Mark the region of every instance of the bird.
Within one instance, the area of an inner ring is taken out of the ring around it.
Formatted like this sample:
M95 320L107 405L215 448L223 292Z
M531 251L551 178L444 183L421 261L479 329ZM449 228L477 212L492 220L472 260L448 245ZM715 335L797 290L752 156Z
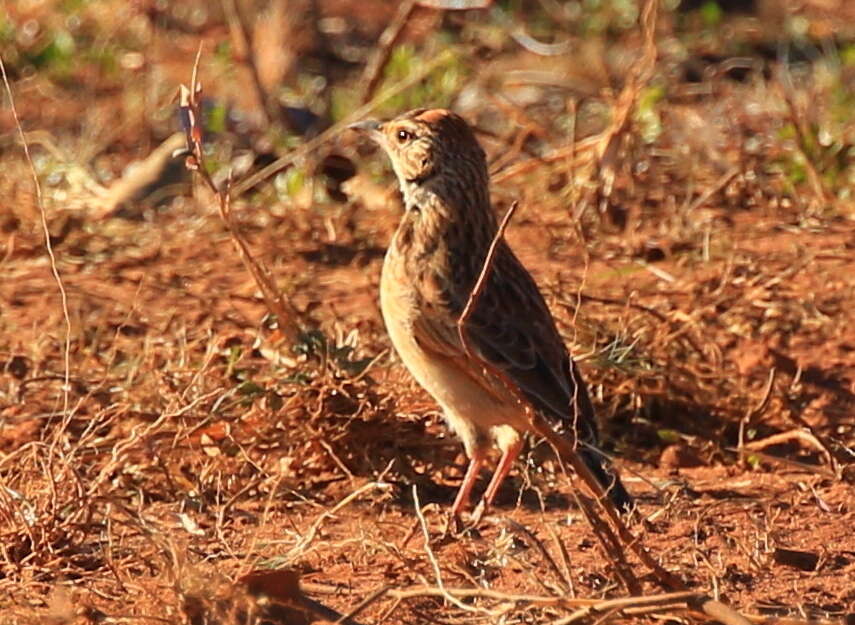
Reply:
M404 211L384 259L380 283L380 308L391 342L412 376L438 403L449 426L462 441L469 463L450 512L458 520L470 505L471 493L494 443L502 454L478 507L482 511L490 506L523 447L523 433L532 430L532 422L518 399L519 395L555 430L572 439L583 461L619 510L629 511L633 500L599 448L594 410L582 376L569 354L537 284L502 237L497 242L488 277L464 325L465 339L457 326L500 227L491 203L486 155L466 120L448 109L415 109L384 122L368 119L349 126L379 144L390 160L402 195ZM508 384L518 387L517 396Z

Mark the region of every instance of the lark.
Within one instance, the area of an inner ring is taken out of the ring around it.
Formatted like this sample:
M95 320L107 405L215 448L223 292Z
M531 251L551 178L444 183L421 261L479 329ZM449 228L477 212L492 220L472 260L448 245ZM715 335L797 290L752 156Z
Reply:
M560 336L550 312L533 278L504 241L499 241L488 278L464 328L466 345L462 344L457 324L485 264L488 251L499 228L491 203L486 158L469 125L458 115L445 109L417 109L385 122L369 120L352 125L380 145L389 157L401 189L405 211L385 257L380 286L381 309L392 344L412 375L440 406L449 425L461 439L470 462L450 512L457 518L469 505L473 487L493 443L503 452L483 497L483 509L490 505L523 446L522 433L531 429L531 422L507 381L517 386L523 397L552 427L570 436L585 462L619 509L629 509L632 500L597 447L597 431L593 408L585 385Z

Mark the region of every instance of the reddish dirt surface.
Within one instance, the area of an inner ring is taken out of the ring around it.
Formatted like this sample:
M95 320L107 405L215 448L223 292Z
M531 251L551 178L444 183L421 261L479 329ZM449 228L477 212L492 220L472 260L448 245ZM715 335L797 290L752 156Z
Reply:
M145 49L152 110L141 113L127 103L145 86L78 75L78 87L27 70L22 57L11 65L16 102L31 140L42 180L52 247L68 301L70 384L64 392L66 326L62 302L47 256L30 175L17 145L4 141L0 258L0 623L174 622L179 623L302 623L316 619L268 605L316 601L345 615L373 592L389 587L354 618L359 623L556 623L590 601L630 595L574 500L571 481L534 441L489 515L461 535L443 533L465 458L431 402L391 352L377 305L378 272L399 212L393 183L379 156L342 134L327 148L357 168L338 199L307 187L285 196L265 185L235 202L237 228L315 334L293 349L268 322L266 306L223 226L210 193L176 173L183 186L156 208L135 199L107 217L81 171L108 169L115 177L169 134L169 92L188 77L199 39L213 51L229 30L215 14L196 30L167 24L160 14ZM831 175L831 158L817 153L821 189L781 171L805 160L792 134L791 114L763 71L751 79L685 83L667 36L688 38L678 13L661 15L656 82L668 92L652 111L663 127L652 143L640 139L651 119L638 115L624 133L611 198L601 204L589 169L546 164L494 186L497 211L521 202L507 238L539 283L593 391L605 442L640 505L630 527L659 562L694 590L711 594L746 614L852 622L855 614L855 315L855 212L851 163ZM521 106L488 100L465 111L479 125L490 159L529 157L513 147L527 123L547 128L548 148L571 141L545 90ZM483 17L454 14L442 26L480 73L560 66L560 61L496 45ZM807 128L829 123L837 91L852 92L853 68L846 65L832 88L814 65L796 88ZM248 71L237 61L225 69L219 56L201 67L206 96L252 111ZM328 42L335 49L374 39L390 17L388 8L369 2L377 17ZM213 161L232 149L272 143L251 125L247 132L212 133ZM583 111L586 100L609 107L608 81L578 91L580 137L603 129ZM608 613L609 619L684 622L705 617L665 604L649 614ZM429 46L435 22L419 15L403 41ZM834 28L847 6L809 13L812 28ZM851 112L833 136L851 155L855 141ZM639 39L631 28L611 42L624 54L638 53ZM454 603L440 595L435 560L445 589L486 592ZM663 593L649 572L630 557L645 594ZM298 51L310 66L325 54L310 37ZM15 24L34 18L46 29L59 18L31 7ZM244 578L253 571L296 571L302 594L288 577ZM361 68L336 67L343 85L358 84ZM328 2L323 16L350 15L354 4ZM109 18L91 6L83 24L93 28ZM421 502L430 539L426 543L413 495ZM574 65L567 80L594 80ZM688 50L703 61L704 38ZM3 133L15 130L4 108Z

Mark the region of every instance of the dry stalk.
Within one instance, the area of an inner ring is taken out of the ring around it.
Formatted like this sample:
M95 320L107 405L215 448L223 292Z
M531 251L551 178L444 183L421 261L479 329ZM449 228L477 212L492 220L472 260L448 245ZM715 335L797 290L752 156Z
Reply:
M308 531L288 553L285 558L287 562L291 563L301 556L313 541L319 530L326 520L333 517L338 511L345 507L368 491L375 490L385 491L389 489L389 485L385 483L375 482L370 482L357 489L330 509L326 511L317 518Z
M826 447L814 434L809 431L801 429L794 429L776 434L763 439L749 442L744 444L743 448L749 450L759 450L771 446L776 445L793 440L800 440L814 447L820 451L832 469L836 468L836 466L834 458Z
M563 146L538 157L532 158L515 164L493 174L490 179L495 183L500 183L538 168L543 164L562 161L570 159L571 166L574 170L593 159L592 154L605 139L604 132L590 137L586 138L567 146Z
M573 586L572 579L569 574L562 571L558 566L554 559L546 548L533 532L521 524L509 519L506 522L512 529L525 535L528 539L532 541L543 559L561 583L562 587L561 589L564 594L568 593ZM553 528L548 524L543 524L549 529L551 533ZM553 531L552 536L557 538Z
M764 411L768 405L770 398L776 374L776 370L773 366L769 372L761 400L757 404L747 411L743 418L740 420L738 436L738 448L741 450L746 446L744 438L746 426Z
M690 602L698 597L698 593L687 591L652 596L630 597L601 601L597 603L583 607L566 617L554 621L549 625L569 625L577 621L601 614L606 614L631 608L648 608L652 606L660 607L665 605L672 606L677 602L684 603L687 607Z
M798 149L802 156L810 185L817 201L821 204L827 203L828 199L821 177L811 159L811 147L807 137L810 132L804 121L794 95L788 70L780 70L777 74L777 83L780 92L788 108L789 116L796 135Z
M619 140L628 125L630 117L639 93L652 76L657 56L655 40L655 28L658 9L658 0L647 0L641 12L640 23L644 42L641 57L634 67L625 85L614 104L612 123L605 133L602 141L598 146L598 167L603 196L607 198L611 193L615 177Z
M465 604L452 594L446 592L442 578L441 569L434 553L430 546L430 535L426 520L423 514L418 496L417 486L413 485L413 489L414 506L423 533L425 551L433 568L438 588L444 598L452 604L462 610L469 612L481 612L479 609Z
M369 606L384 596L392 587L387 585L382 587L371 593L362 601L347 613L335 621L334 625L341 625L346 623L356 616Z
M641 57L630 74L623 89L614 102L611 125L606 130L598 134L559 148L539 157L523 161L494 174L492 178L493 182L499 183L535 169L544 163L556 162L570 159L570 168L574 171L581 166L594 162L598 164L602 193L606 197L610 196L614 180L619 140L628 125L633 108L639 93L651 78L657 56L655 41L655 28L658 9L658 0L647 0L642 10L640 21L644 43Z
M276 317L280 331L290 345L296 344L302 331L296 309L282 294L276 286L269 270L262 262L253 256L246 241L237 229L232 219L231 208L230 179L225 190L218 189L206 168L204 163L200 100L201 86L197 80L201 49L200 45L194 65L189 89L182 85L180 90L179 103L184 123L188 155L186 161L187 168L198 172L201 178L218 199L219 214L245 267L250 273L261 291L268 310Z
M398 10L395 16L380 36L378 43L364 70L362 78L363 89L360 100L363 104L370 100L382 76L382 71L390 57L392 48L397 44L411 15L417 4L415 0L405 0L398 5Z
M563 577L568 585L568 592L571 597L576 597L576 591L570 568L570 555L564 542L555 530L552 523L544 523L550 535L556 544L560 554L564 573Z
M831 470L824 467L770 454L757 450L751 450L751 454L770 463L791 467L799 471L812 474L819 475L831 480L840 480L840 475ZM738 453L745 451L735 447L726 447L725 450Z
M689 206L687 210L687 214L695 214L696 210L704 205L712 197L717 193L725 188L729 184L732 179L738 175L740 170L738 166L734 166L717 179L711 186L704 190Z
M276 118L276 112L263 86L251 43L251 38L244 14L237 0L221 0L221 5L227 21L235 52L235 56L246 65L249 71L252 85L260 105L260 110L263 116L263 126L268 127Z
M698 606L709 599L701 592L685 591L645 596L633 596L607 600L586 598L573 598L509 593L487 588L462 588L418 586L404 589L382 588L374 593L392 597L396 603L404 600L423 597L453 597L457 599L483 599L505 603L525 604L533 607L578 608L575 612L554 622L549 625L565 625L583 619L616 611L628 616L675 610L688 610L700 619L709 619L710 613L706 610L699 610ZM721 623L737 625L819 625L832 625L831 622L813 621L756 615L741 616L742 620L733 618L733 612L725 610L716 614ZM305 584L306 589L324 591L311 584Z
M503 239L505 230L519 203L514 200L502 220L490 246L483 264L482 270L476 282L464 308L457 322L457 329L459 338L466 354L470 359L483 360L472 352L465 332L465 326L468 321L492 271L493 260L498 246Z
M637 594L642 591L641 584L635 576L619 539L608 525L597 513L591 500L578 491L574 486L574 496L585 517L604 550L607 557L611 563L615 572L631 594Z
M30 151L28 143L19 118L12 91L3 61L0 56L0 70L9 101L12 114L20 138L27 163L33 180L36 202L39 211L45 246L50 262L51 271L58 288L60 294L63 317L65 325L64 356L63 412L68 418L69 404L70 378L70 353L72 328L69 314L67 293L59 271L55 254L51 242L51 237L48 226L45 206L40 183Z

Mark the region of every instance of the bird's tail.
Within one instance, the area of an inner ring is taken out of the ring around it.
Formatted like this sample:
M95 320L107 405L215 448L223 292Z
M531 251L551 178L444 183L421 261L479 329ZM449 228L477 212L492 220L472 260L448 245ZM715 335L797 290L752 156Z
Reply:
M597 447L598 436L592 419L578 423L576 428L563 428L559 431L566 437L571 437L574 446L578 455L589 469L598 483L606 493L619 512L624 513L629 512L633 507L633 498L627 491L610 461Z
M578 453L618 510L623 513L631 511L633 505L633 501L608 459L596 446L599 438L593 406L586 386L572 360L568 360L568 377L573 385L572 413L562 426L566 433L574 436L574 443L578 444ZM572 423L572 428L568 427Z

